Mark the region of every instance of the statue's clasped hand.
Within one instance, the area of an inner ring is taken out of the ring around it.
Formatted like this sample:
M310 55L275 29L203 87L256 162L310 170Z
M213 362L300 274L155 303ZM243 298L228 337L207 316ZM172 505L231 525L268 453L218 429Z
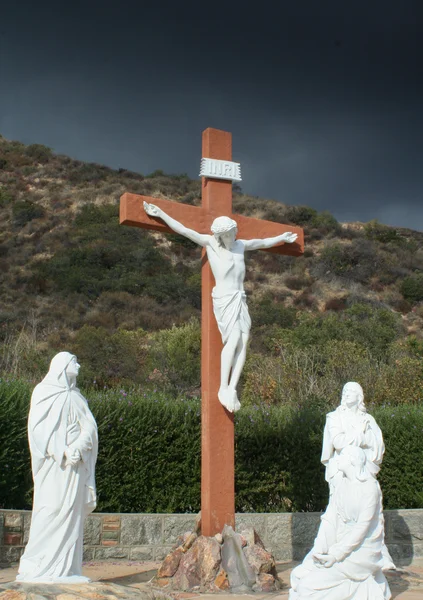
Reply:
M73 466L77 465L78 462L82 459L80 451L78 449L74 449L69 447L66 447L64 455L65 453L66 462L67 466L69 464Z
M337 562L335 557L329 554L325 554L315 553L317 554L313 554L313 559L324 567L326 568L330 568L331 567Z

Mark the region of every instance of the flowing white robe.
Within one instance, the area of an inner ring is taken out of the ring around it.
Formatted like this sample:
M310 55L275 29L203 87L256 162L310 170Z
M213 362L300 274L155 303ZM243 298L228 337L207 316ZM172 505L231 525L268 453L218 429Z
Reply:
M76 387L69 385L65 370L72 354L61 352L53 360L49 372L45 378L33 391L28 422L28 431L34 483L33 509L29 540L21 559L17 581L70 582L89 581L81 575L84 519L96 507L95 469L98 447L97 425L85 399ZM69 464L64 454L66 447L79 451L82 458L76 465Z
M350 445L361 447L366 455L368 471L374 476L379 472L385 450L382 433L375 419L366 412L360 410L355 413L342 404L334 411L327 414L324 431L321 461L326 466L325 477L329 485L331 497L337 484L337 480L340 475L337 466L337 459L342 449ZM394 569L395 566L383 539L382 553L383 551L384 570Z
M382 552L384 532L381 491L377 480L370 476L367 481L350 481L344 477L338 482L328 507L321 519L321 524L312 551L307 555L302 564L295 568L291 575L291 587L289 600L390 600L391 594L388 583L382 570L383 562ZM333 555L338 561L331 567L327 568L313 560L312 553Z

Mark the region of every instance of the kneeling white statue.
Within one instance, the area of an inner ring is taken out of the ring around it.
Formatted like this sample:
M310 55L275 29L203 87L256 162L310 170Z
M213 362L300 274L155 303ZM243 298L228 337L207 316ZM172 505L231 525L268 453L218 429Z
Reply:
M28 432L34 484L33 511L28 544L21 558L16 580L21 582L64 583L83 583L91 580L82 575L83 528L85 517L96 507L95 468L98 446L97 425L85 399L76 386L76 378L80 369L76 357L67 352L60 352L52 359L48 374L35 388L32 395L28 423Z
M390 600L391 594L388 583L382 569L384 562L383 556L384 524L382 509L382 497L379 484L369 471L365 451L357 446L345 446L336 458L340 477L333 491L328 507L321 519L321 524L312 549L301 564L292 571L291 578L291 588L288 600Z
M175 232L186 237L206 249L207 255L216 284L212 291L213 309L224 346L221 355L221 378L218 396L220 402L230 413L239 410L240 406L236 389L246 358L247 345L251 324L244 287L245 269L244 255L246 251L270 248L281 243L294 243L298 234L288 232L272 238L243 240L236 239L237 223L232 219L225 216L217 217L213 222L211 228L212 235L202 234L186 227L155 205L144 202L144 209L148 215L160 218Z
M336 410L327 414L323 438L322 461L326 468L326 479L329 485L330 498L332 496L338 480L344 476L338 469L338 458L342 449L348 446L360 446L366 454L366 463L368 471L375 477L379 471L385 450L382 433L375 419L368 413L365 406L363 388L356 382L349 382L344 385L342 392L341 403ZM384 542L382 550L383 556L383 571L396 568Z

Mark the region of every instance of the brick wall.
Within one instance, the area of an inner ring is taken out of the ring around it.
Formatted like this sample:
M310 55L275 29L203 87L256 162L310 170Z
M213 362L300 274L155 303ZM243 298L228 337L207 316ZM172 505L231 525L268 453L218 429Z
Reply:
M181 534L193 528L196 515L178 514L108 514L94 513L86 519L84 534L84 560L129 560L138 561L163 559ZM236 525L238 532L248 526L253 526L259 534L268 549L272 551L277 560L301 560L311 547L319 525L320 513L269 513L265 514L236 514ZM410 564L413 558L423 557L423 509L385 511L385 520L386 542L395 562L399 565ZM18 562L28 538L31 515L30 511L0 510L0 564L5 565Z

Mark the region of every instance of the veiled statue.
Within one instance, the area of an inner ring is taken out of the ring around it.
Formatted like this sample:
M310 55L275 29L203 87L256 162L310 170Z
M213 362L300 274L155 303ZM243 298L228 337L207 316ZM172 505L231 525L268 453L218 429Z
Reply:
M52 359L48 374L35 388L32 395L28 423L28 432L34 484L33 510L28 544L20 561L17 582L45 582L80 583L90 581L82 575L83 527L85 518L96 507L95 468L98 446L97 426L86 400L76 386L79 365L75 356L67 352L60 352Z

